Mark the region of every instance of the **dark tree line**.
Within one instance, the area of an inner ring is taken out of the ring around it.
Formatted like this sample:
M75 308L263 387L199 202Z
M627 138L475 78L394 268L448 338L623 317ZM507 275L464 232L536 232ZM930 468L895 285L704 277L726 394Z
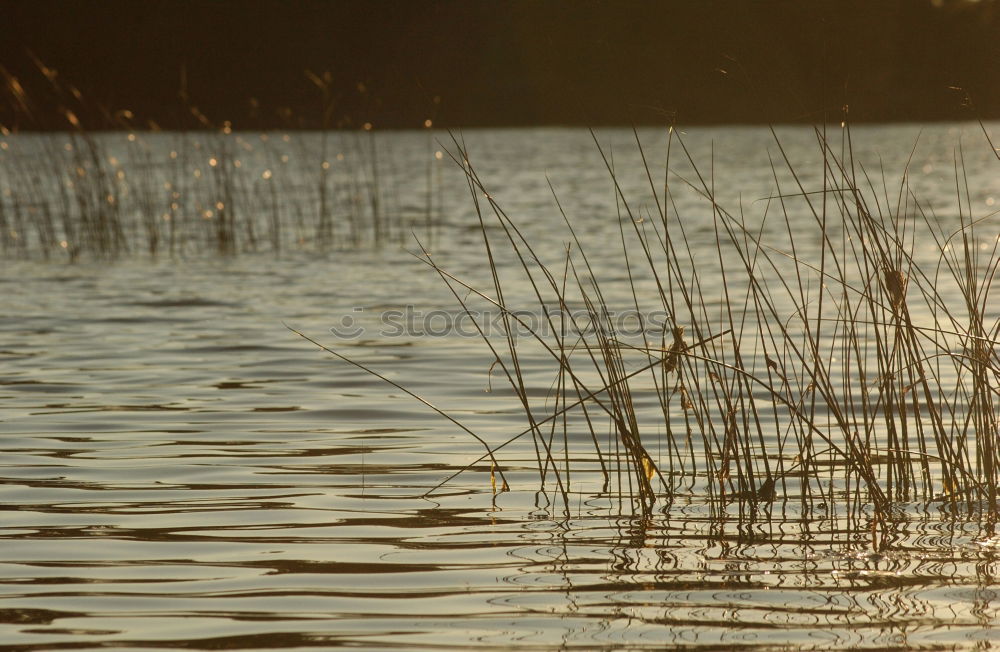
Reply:
M419 127L428 117L445 126L553 124L764 122L839 120L845 103L856 121L957 119L1000 116L1000 4L992 0L750 0L746 1L562 0L376 0L372 1L186 0L8 0L4 5L5 36L0 41L0 124L23 129L66 128L66 107L90 128L155 124L170 128L192 128L229 120L238 128L344 126ZM82 101L66 90L78 88Z

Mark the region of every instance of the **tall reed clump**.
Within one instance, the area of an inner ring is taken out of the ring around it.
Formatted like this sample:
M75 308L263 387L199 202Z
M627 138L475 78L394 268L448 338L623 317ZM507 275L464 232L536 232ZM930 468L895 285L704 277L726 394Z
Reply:
M1000 260L996 216L973 214L960 151L955 158L956 209L940 216L914 194L906 170L892 189L883 170L870 170L854 158L850 127L844 126L833 143L822 128L815 130L819 169L805 169L789 160L775 131L770 173L774 191L753 205L756 215L718 201L712 161L697 161L683 138L671 128L666 144L666 169L654 174L636 133L635 144L653 206L640 213L607 149L593 137L617 200L617 244L591 251L553 190L554 204L566 225L566 249L560 257L530 239L479 178L463 145L456 140L451 155L464 170L480 226L491 281L484 288L452 275L425 250L418 257L438 274L477 329L495 362L490 372L505 378L525 415L525 429L503 442L490 442L480 461L502 459L503 448L531 439L540 484L568 505L572 490L596 474L603 490L648 514L658 499L686 490L710 497L717 510L736 504L742 515L778 500L837 509L875 534L899 501L938 501L949 510L996 518L1000 427L1000 318L992 292ZM501 313L504 333L497 339L474 307L483 303ZM539 392L524 368L549 360L549 390ZM642 327L625 336L616 317L624 308L635 312ZM679 210L680 192L697 195L700 205ZM525 308L545 317L538 324L523 318ZM665 315L660 324L642 322L651 314Z

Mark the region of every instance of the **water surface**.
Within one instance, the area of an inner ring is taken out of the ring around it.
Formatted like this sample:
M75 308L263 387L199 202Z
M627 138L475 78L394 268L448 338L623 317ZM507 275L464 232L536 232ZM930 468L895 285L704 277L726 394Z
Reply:
M565 504L540 483L530 439L502 454L511 491L493 494L489 463L481 463L426 498L425 492L483 452L473 438L390 385L332 357L290 332L287 325L343 352L428 398L495 444L524 429L526 418L491 368L493 358L480 341L445 328L462 313L437 274L406 251L419 249L402 220L398 241L320 249L310 244L222 256L197 251L152 257L135 252L113 262L6 255L0 278L0 438L4 455L0 461L0 646L21 651L113 647L140 649L390 648L626 648L701 647L705 649L986 649L997 642L999 540L975 514L949 515L935 502L897 503L890 546L875 550L869 533L848 522L836 505L782 500L760 505L749 515L680 484L644 516L581 471ZM587 132L580 130L501 130L464 134L479 176L545 255L558 261L568 240L545 179L551 179L616 300L629 304L620 257L603 255L619 230L614 188ZM411 207L411 225L442 266L479 287L489 287L478 223L458 168L443 168L434 183L433 228L424 230L424 162L441 148L423 133L379 135L396 172L381 181ZM910 182L945 218L954 202L954 162L960 137L970 175L969 206L984 216L1000 196L1000 181L971 124L856 128L869 163L881 156L887 175L898 179L917 139ZM706 127L685 134L698 157L715 158L720 195L753 208L773 191L767 157L778 151L765 129ZM599 133L619 169L635 169L637 158L629 129ZM524 372L542 405L553 380L545 359L527 356ZM815 161L810 129L782 129L792 158ZM392 335L383 315L410 309L423 331ZM647 216L655 205L641 173L622 180ZM643 131L653 167L665 157L663 132ZM513 267L505 267L513 297L530 294ZM347 326L362 330L350 340L329 331ZM681 199L680 210L703 211L696 198ZM707 226L692 241L715 237Z

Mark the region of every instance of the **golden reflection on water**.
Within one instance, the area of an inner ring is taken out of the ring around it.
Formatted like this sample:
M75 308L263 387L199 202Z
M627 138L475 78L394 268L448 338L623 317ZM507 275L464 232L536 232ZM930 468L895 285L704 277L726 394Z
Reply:
M485 486L473 491L456 487L430 500L417 498L420 488L450 470L446 465L393 461L418 455L418 434L404 431L346 435L361 445L330 445L311 435L313 445L250 434L241 439L159 433L142 452L115 437L22 437L15 453L20 471L7 467L3 498L8 510L0 556L4 638L25 649L38 649L76 637L141 646L169 640L173 646L232 645L275 648L309 644L411 645L434 640L441 645L502 647L513 637L523 644L560 645L869 647L953 645L992 635L997 612L997 546L986 524L949 517L933 506L907 505L889 526L893 546L874 553L854 525L842 520L800 516L797 504L769 503L751 520L694 496L677 496L649 518L622 516L615 496L574 495L575 510L567 517L545 494L520 490L492 497ZM168 465L174 470L172 479L150 470ZM147 466L141 474L122 466L130 461ZM197 466L209 473L186 478ZM110 472L92 474L95 463Z

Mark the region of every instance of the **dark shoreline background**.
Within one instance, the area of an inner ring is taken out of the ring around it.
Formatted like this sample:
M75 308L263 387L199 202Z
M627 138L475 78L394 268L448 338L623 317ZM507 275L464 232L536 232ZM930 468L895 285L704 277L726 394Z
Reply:
M89 129L148 127L190 129L231 123L237 130L334 127L419 128L430 118L436 127L552 125L766 123L840 121L846 103L851 121L921 121L1000 117L1000 4L994 0L709 1L565 0L374 0L370 1L186 0L9 0L2 5L6 27L0 43L0 124L12 130L68 129L67 108Z

